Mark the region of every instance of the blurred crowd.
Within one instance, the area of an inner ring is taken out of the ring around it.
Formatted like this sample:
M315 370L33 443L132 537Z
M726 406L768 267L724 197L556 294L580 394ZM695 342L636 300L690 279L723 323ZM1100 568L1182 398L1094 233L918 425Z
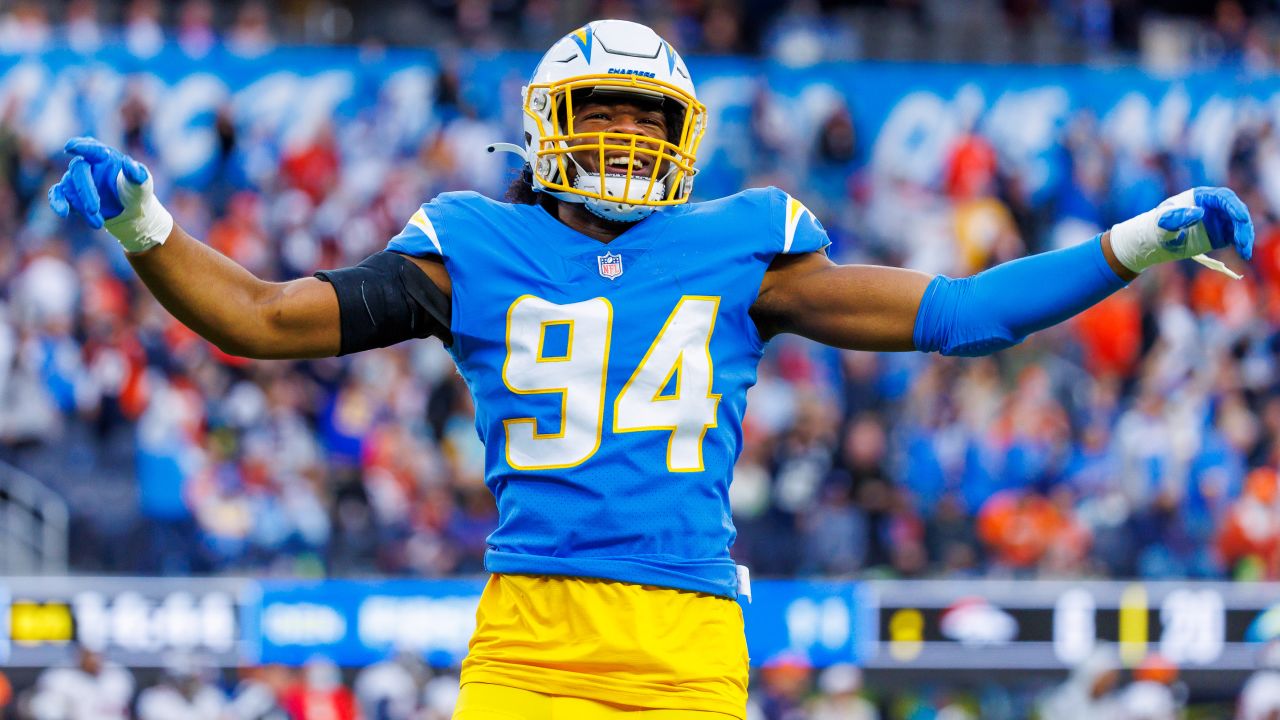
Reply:
M152 682L140 683L135 672L88 648L79 647L71 664L42 671L30 688L0 697L0 716L30 720L449 720L458 696L458 677L455 670L433 670L415 653L400 653L348 675L324 656L316 656L297 669L276 665L241 667L229 683L220 671L193 655L172 654L158 673L146 672Z
M29 686L15 691L0 672L0 717L22 720L443 720L451 718L459 694L457 670L432 668L413 652L400 652L366 667L344 671L322 656L314 656L298 669L275 665L241 667L233 672L222 672L192 655L170 654L161 669L129 669L94 651L80 647L71 663L42 671ZM1114 646L1101 646L1060 682L980 683L938 686L926 681L904 686L875 688L853 664L837 664L819 670L810 666L802 654L782 654L766 663L753 678L746 720L1011 720L1034 717L1044 720L1178 720L1189 717L1233 718L1237 720L1272 720L1280 714L1280 668L1274 667L1275 646L1263 650L1262 666L1237 692L1227 693L1213 702L1191 702L1177 669L1154 654L1131 670L1124 669Z
M864 682L863 672L853 665L837 664L815 672L800 656L783 656L765 664L753 685L747 720L991 720L1034 718L1041 720L1181 720L1185 718L1232 718L1236 720L1271 720L1280 715L1280 677L1274 644L1263 649L1261 666L1237 692L1226 693L1215 702L1189 702L1189 693L1176 667L1154 653L1134 667L1125 669L1115 646L1101 645L1057 684L1009 683L1007 678L969 684L949 683L936 684L925 678L907 687L875 688Z
M996 62L1073 62L1136 57L1161 65L1173 54L1200 62L1238 64L1261 69L1275 67L1280 51L1280 10L1268 0L978 0L958 4L947 0L494 0L434 0L430 2L361 4L350 0L302 0L276 6L256 0L186 0L178 4L153 0L15 0L0 9L0 53L29 52L61 42L88 53L106 43L122 41L143 54L153 52L168 37L199 53L221 40L244 54L257 55L276 43L392 45L542 50L563 35L564 29L597 18L611 17L646 22L687 53L768 55L791 64L853 58Z

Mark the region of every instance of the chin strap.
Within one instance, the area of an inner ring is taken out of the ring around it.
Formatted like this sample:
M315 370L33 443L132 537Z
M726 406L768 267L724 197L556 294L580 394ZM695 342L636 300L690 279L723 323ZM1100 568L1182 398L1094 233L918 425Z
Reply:
M508 152L519 156L526 159L526 153L525 149L512 143L499 142L487 145L486 149L488 153Z

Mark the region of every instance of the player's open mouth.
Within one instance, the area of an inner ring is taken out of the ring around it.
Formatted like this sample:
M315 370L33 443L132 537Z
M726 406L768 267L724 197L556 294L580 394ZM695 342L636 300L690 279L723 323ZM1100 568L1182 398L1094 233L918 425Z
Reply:
M633 177L647 174L649 163L638 158L633 162L628 155L620 155L606 159L604 170L605 174L626 176L629 171Z

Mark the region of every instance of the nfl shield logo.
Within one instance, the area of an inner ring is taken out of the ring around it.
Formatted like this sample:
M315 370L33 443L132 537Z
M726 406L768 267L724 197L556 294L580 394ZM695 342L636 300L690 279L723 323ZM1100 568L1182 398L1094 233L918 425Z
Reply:
M598 262L599 272L601 276L607 279L614 280L623 273L622 260L621 255L615 253L609 252L602 256L598 256Z

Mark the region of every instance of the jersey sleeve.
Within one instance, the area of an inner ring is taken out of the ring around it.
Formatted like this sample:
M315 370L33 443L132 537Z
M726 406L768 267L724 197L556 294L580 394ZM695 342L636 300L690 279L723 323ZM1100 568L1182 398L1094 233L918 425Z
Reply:
M772 227L776 228L775 232L780 244L779 252L783 254L800 254L824 250L831 242L825 230L814 214L799 201L780 189L770 187L769 192L771 196L770 211L773 215Z
M409 219L403 230L388 242L387 250L415 257L437 257L443 259L447 256L442 242L443 216L443 201L438 198L419 207Z

